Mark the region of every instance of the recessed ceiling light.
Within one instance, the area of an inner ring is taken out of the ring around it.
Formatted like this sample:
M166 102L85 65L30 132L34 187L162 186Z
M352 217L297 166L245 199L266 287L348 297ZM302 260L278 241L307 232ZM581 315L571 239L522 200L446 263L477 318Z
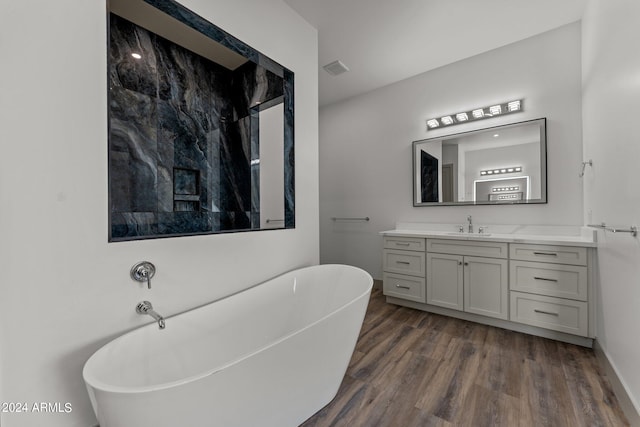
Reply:
M495 138L499 137L499 134L494 134L493 137Z
M142 57L142 55L138 53L134 53L136 52L132 53L131 52L131 56L136 59L141 59Z

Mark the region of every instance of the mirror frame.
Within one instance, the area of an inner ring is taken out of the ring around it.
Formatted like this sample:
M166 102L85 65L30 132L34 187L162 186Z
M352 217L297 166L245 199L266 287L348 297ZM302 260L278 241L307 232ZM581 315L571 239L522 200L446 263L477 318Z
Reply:
M111 169L111 108L107 107L108 147L108 183L109 187L108 242L114 242L198 235L224 234L239 232L278 230L295 228L295 165L294 122L294 72L288 69L215 25L174 0L142 0L143 2L221 45L282 78L283 82L283 95L281 95L284 111L283 172L284 182L283 195L284 203L283 212L284 220L281 226L265 228L257 228L253 227L221 230L210 230L191 232L163 233L147 233L134 230L130 234L122 235L114 235L114 228L113 215L119 213L112 210L112 197L113 175ZM110 51L110 21L111 9L107 0L107 91L107 103L111 106L111 91L109 85L110 80L109 73L111 68ZM251 109L252 117L262 110L271 107L273 103L267 102ZM138 223L126 225L135 228ZM156 227L158 224L158 217L156 212Z
M544 204L548 203L547 180L547 141L546 118L541 118L511 123L510 123L453 134L448 134L436 137L413 141L412 146L412 187L413 185L412 199L414 207L437 206L462 206L485 205L515 205ZM515 127L520 125L539 123L541 130L540 147L541 197L537 199L516 200L476 201L436 202L417 202L418 196L416 157L416 146L425 142L459 138L483 132L488 132L511 127Z

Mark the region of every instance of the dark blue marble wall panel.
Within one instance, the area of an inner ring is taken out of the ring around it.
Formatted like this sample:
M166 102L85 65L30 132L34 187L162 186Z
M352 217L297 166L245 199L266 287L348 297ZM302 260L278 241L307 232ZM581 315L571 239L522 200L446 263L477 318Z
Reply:
M246 212L251 210L251 196L250 141L248 136L250 132L250 121L245 118L236 122L224 124L220 139L220 199L219 206L222 212Z
M284 79L252 62L247 62L233 72L231 97L233 104L235 118L241 118L251 114L252 109L282 96L284 92Z
M284 130L284 170L285 228L295 228L295 161L294 138L294 73L285 69L284 76L284 117L285 121Z
M116 15L111 14L110 20L109 81L110 87L120 87L153 97L157 95L157 76L156 59L154 45L155 35ZM142 56L139 60L131 56L133 52Z
M250 150L251 196L251 227L258 229L261 227L260 212L260 140L260 128L259 111L254 110L248 118L250 121L250 131L251 139L250 143L251 147Z
M122 240L255 229L260 228L260 165L251 160L259 160L259 109L285 101L285 140L285 173L286 227L293 227L293 73L171 0L144 0L250 60L233 72L219 65L115 15L110 14L109 85L109 167L111 240ZM130 55L135 52L142 56L137 59Z
M110 110L111 114L110 125L110 151L109 164L111 188L111 212L156 212L158 203L155 194L147 191L156 187L157 179L157 129L152 125L157 119L156 104L147 96L119 87L111 90Z

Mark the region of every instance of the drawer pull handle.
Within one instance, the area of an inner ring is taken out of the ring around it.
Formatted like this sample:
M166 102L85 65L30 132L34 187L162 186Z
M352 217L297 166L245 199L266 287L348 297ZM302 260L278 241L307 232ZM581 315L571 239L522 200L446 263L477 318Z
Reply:
M535 280L545 281L554 282L559 282L557 281L559 280L555 279L540 277L534 277Z
M410 243L404 243L396 242L394 243L398 246L408 246L406 247L410 246Z
M559 316L559 313L555 312L546 311L537 309L534 309L534 312L538 313L551 315L555 316Z
M396 287L397 288L409 290L412 289L408 286L405 286L397 284L395 285Z
M543 252L533 252L534 255L553 256L556 257L559 255L557 253Z
M396 261L397 264L410 265L410 262L404 261Z

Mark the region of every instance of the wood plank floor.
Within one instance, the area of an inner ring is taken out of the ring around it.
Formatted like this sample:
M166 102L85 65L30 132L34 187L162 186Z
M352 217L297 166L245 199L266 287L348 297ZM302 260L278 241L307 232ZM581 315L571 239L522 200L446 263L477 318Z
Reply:
M345 378L335 399L301 426L306 427L345 426L417 427L444 426L547 426L551 427L622 426L629 425L591 349L393 305L387 304L380 290L374 290L357 345Z

